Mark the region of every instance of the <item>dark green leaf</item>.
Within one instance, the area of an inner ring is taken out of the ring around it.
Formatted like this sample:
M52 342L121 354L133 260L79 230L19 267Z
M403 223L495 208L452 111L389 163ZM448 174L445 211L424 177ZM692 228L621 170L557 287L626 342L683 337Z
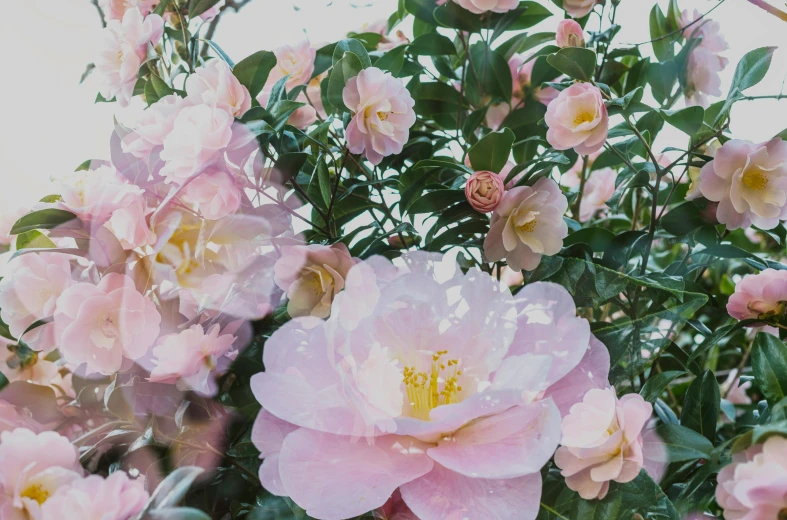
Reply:
M616 235L612 232L606 229L598 227L590 227L581 229L568 235L564 240L563 246L566 247L579 243L584 243L589 245L594 252L602 252L606 250Z
M343 90L348 80L358 75L363 68L360 59L353 52L346 52L342 58L336 63L330 73L328 79L328 100L337 110L344 111L350 110L345 105L343 99Z
M409 214L428 213L437 213L443 211L448 207L453 204L460 201L465 200L464 190L453 190L447 189L445 190L438 190L427 193L414 201L407 210Z
M435 32L431 32L417 37L407 48L408 52L414 55L426 55L431 56L456 54L456 49L452 41L447 37Z
M731 87L731 92L736 91L743 91L759 83L765 76L770 66L774 52L777 47L762 47L749 52L739 61L736 68Z
M450 1L433 11L433 17L435 22L440 26L470 32L480 32L482 26L480 17L464 9L454 2Z
M508 161L515 138L514 134L509 128L505 128L496 132L489 133L481 139L469 150L470 163L475 171L479 171L484 170L499 173Z
M161 78L154 74L151 74L150 77L145 86L145 98L148 105L149 106L166 96L173 94L174 90L165 83Z
M666 27L666 19L661 9L658 5L654 5L650 15L650 34L654 53L659 61L664 61L673 55L673 39L664 36L669 32Z
M774 404L784 399L787 394L787 347L779 338L767 333L757 333L751 355L752 361L752 366L756 383L770 404Z
M233 70L233 74L239 81L243 85L248 89L252 98L256 98L258 94L262 91L271 71L276 65L277 61L275 56L272 52L266 51L259 51L238 62Z
M670 210L661 220L661 225L665 230L673 235L678 236L685 235L697 229L706 223L702 218L699 208L692 202L686 202Z
M592 81L596 65L596 53L590 49L570 47L562 49L558 52L546 57L547 61L552 67L574 79L582 81Z
M709 458L714 446L707 438L691 429L675 424L662 424L656 428L655 432L666 450L667 460L663 462L676 462Z
M63 210L50 208L33 212L22 217L15 223L9 234L15 235L38 229L53 229L76 219L77 217L73 213Z
M359 40L350 38L339 41L335 46L332 61L334 67L336 67L337 63L343 58L346 53L353 53L360 61L363 69L371 66L371 61L365 48Z
M661 111L661 114L665 121L687 134L687 135L692 136L699 131L703 124L704 118L704 109L699 106L691 106L689 107L675 111Z
M149 512L146 518L152 520L210 520L211 517L206 513L198 509L187 507L176 507L172 508L161 508Z
M433 12L437 6L437 0L404 0L404 8L417 19L424 21L433 25L437 25Z
M719 386L712 371L707 370L700 376L696 377L687 390L685 395L681 417L681 424L703 435L711 442L715 442L716 430L716 425L719 418L720 404L720 395Z
M18 250L32 248L36 249L45 248L56 248L57 246L52 240L38 230L32 230L21 234L17 237L16 244L16 249Z
M685 371L678 370L674 371L666 371L661 373L653 374L648 378L640 391L640 395L647 401L652 403L656 401L666 389L673 380L686 374Z
M190 0L188 8L188 16L192 19L202 14L210 9L216 5L220 0Z

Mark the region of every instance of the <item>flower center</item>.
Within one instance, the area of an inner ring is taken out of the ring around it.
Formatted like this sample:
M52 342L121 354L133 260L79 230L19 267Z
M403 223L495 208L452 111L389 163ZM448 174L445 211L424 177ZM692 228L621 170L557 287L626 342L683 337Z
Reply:
M377 112L377 114L378 118L382 121L386 121L388 118L389 117L389 113L387 112Z
M438 352L432 356L432 363L429 373L416 371L415 367L405 367L403 373L403 380L414 416L422 420L429 420L429 412L438 406L457 402L457 396L463 389L458 383L458 379L463 373L458 368L459 361L455 359L450 359L443 362L442 357L447 355L448 351L444 350ZM442 377L444 371L450 371L451 375L446 378Z
M530 233L534 231L538 221L534 218L520 225L516 226L517 232L526 232Z
M39 484L34 484L24 489L20 495L21 497L28 498L35 501L40 505L44 503L50 496L50 493L46 490Z
M761 191L767 187L768 183L768 177L760 170L755 168L744 172L742 180L745 186L752 190Z
M590 123L595 119L594 115L588 112L581 112L576 115L574 120L574 124L578 126L584 123Z

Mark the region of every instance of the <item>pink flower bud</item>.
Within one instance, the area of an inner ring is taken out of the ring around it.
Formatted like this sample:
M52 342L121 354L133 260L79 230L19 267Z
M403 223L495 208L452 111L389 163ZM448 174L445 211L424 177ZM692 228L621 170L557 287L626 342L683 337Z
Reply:
M557 28L556 37L557 45L562 48L571 47L585 47L585 43L582 28L575 20L569 19L565 19L560 21Z
M465 194L468 201L473 208L480 212L485 213L493 211L499 203L505 190L503 179L498 174L488 171L477 171L468 180L465 187Z

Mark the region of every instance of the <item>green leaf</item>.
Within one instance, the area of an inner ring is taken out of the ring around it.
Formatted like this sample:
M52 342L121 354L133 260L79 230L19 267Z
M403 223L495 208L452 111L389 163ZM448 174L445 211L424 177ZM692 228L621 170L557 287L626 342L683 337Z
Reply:
M336 43L332 59L333 66L336 67L337 63L343 58L346 53L353 53L360 61L362 68L367 68L371 66L371 61L366 49L360 41L352 38L347 38Z
M290 180L295 178L300 170L306 162L309 156L307 153L299 152L291 152L282 154L278 157L274 166L274 171L278 172L286 180Z
M408 52L416 56L425 55L431 56L446 55L451 55L456 53L456 49L452 41L447 37L435 32L431 32L417 37L407 48Z
M216 42L212 40L208 40L200 39L202 41L208 44L214 51L218 56L220 58L228 64L231 69L234 69L235 65L234 61L228 55Z
M661 110L661 114L665 121L690 136L695 134L702 128L705 112L701 106L691 106L680 110L672 111Z
M584 48L569 47L562 49L554 54L547 56L546 60L552 67L574 79L582 81L591 81L595 72L596 62L596 55L594 51Z
M257 499L257 506L248 516L248 520L310 520L305 511L288 498L267 494L268 495Z
M440 213L453 204L465 200L464 190L445 189L443 190L436 190L423 195L412 203L407 211L410 215L422 213Z
M233 74L241 84L245 86L253 99L262 91L269 76L271 70L276 66L277 62L275 55L271 52L267 51L259 51L241 60L233 69Z
M673 53L673 40L668 37L663 37L669 32L666 27L667 21L659 5L655 5L651 11L649 22L652 45L655 54L659 61L664 61L668 58L672 57Z
M153 9L153 14L158 14L156 15L162 16L165 12L167 8L171 1L172 0L161 0L154 10Z
M9 383L9 381L5 375L1 373L0 374L0 391L4 389Z
M499 173L508 161L515 138L514 132L507 128L496 132L491 132L478 141L469 151L469 156L472 167L476 171L484 170Z
M657 62L650 63L647 69L647 80L653 91L653 95L659 103L663 103L667 98L671 96L673 89L678 77L678 69L676 63L672 60L659 63Z
M154 510L172 507L181 501L197 477L204 472L204 469L196 466L185 466L176 469L165 478L158 486L149 501L146 510Z
M381 69L381 70L390 72L395 77L397 77L402 69L404 62L404 57L407 47L402 45L391 50L386 53L375 62L374 66Z
M470 49L470 58L472 66L468 72L467 85L481 84L482 91L491 96L496 97L505 102L509 102L512 95L513 82L510 68L506 60L502 55L488 47L484 42L477 42Z
M331 185L329 172L327 166L323 160L319 160L316 167L320 191L323 201L327 208L330 204L331 196Z
M647 401L652 403L656 401L666 389L673 380L686 374L685 371L678 370L674 371L667 371L657 374L653 374L648 378L640 391L640 395Z
M616 235L612 232L606 229L598 227L592 227L588 228L584 228L570 234L564 239L563 246L566 247L579 243L584 243L589 245L594 252L602 252L606 250Z
M218 4L219 0L190 0L188 8L188 16L192 19L202 14Z
M149 512L145 518L152 520L210 520L211 517L206 513L198 509L190 507L176 507L172 508L161 508Z
M480 17L464 9L452 1L450 1L433 11L433 17L436 23L440 26L470 32L480 32L482 27Z
M437 6L437 0L404 0L404 6L406 10L416 18L429 23L433 25L437 25L433 12Z
M738 62L733 79L731 87L731 91L743 91L759 83L765 76L770 66L774 52L777 47L762 47L749 52Z
M16 249L18 250L32 248L56 248L57 246L52 240L38 230L32 230L18 235L16 242Z
M39 229L52 229L67 223L78 218L73 213L63 210L51 208L30 213L20 218L11 229L10 234L17 235L29 231Z
M350 111L345 105L343 99L343 90L346 84L349 79L358 75L362 69L362 64L358 56L351 52L346 52L342 58L335 64L328 77L328 90L327 94L328 100L337 110L344 111Z
M758 333L755 339L751 357L751 362L756 383L769 403L773 405L787 396L787 346L778 338L768 333Z
M668 232L676 236L683 236L699 228L705 224L699 209L692 201L683 203L667 212L661 220L662 227Z
M719 386L712 371L707 370L700 376L696 377L687 390L685 395L681 417L681 424L703 435L711 442L715 442L716 426L719 417L720 405L720 395Z
M709 458L713 449L713 445L705 436L701 435L693 430L677 424L662 424L656 428L655 432L663 445L666 449L667 460L663 462L676 462Z
M161 78L154 74L151 74L150 77L145 86L145 97L148 107L166 96L173 94L174 90L165 83Z

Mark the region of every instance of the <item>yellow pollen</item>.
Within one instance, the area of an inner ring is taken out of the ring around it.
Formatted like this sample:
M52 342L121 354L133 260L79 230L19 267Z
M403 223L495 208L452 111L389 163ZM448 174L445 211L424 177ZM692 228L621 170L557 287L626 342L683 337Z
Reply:
M444 363L440 362L442 357L448 354L446 350L436 352L432 357L432 363L429 375L425 372L416 372L415 367L405 367L403 373L403 380L414 417L424 420L429 420L429 414L432 409L438 406L457 402L457 394L462 391L462 387L458 385L458 378L462 374L457 368L460 360L450 359ZM441 374L447 368L453 368L453 374L441 381Z
M43 489L40 484L35 484L26 488L19 496L27 498L34 500L40 505L42 504L49 498L50 494L47 490Z
M537 220L534 219L516 227L517 231L522 232L529 232L527 233L533 232L537 224Z
M744 172L742 179L745 186L752 190L761 191L767 187L768 183L768 177L760 170L755 168Z
M595 118L593 114L586 112L581 112L575 116L574 123L575 125L579 125L584 123L588 123L592 122Z
M388 118L389 117L389 113L387 112L377 112L377 114L378 118L382 121L386 121Z

